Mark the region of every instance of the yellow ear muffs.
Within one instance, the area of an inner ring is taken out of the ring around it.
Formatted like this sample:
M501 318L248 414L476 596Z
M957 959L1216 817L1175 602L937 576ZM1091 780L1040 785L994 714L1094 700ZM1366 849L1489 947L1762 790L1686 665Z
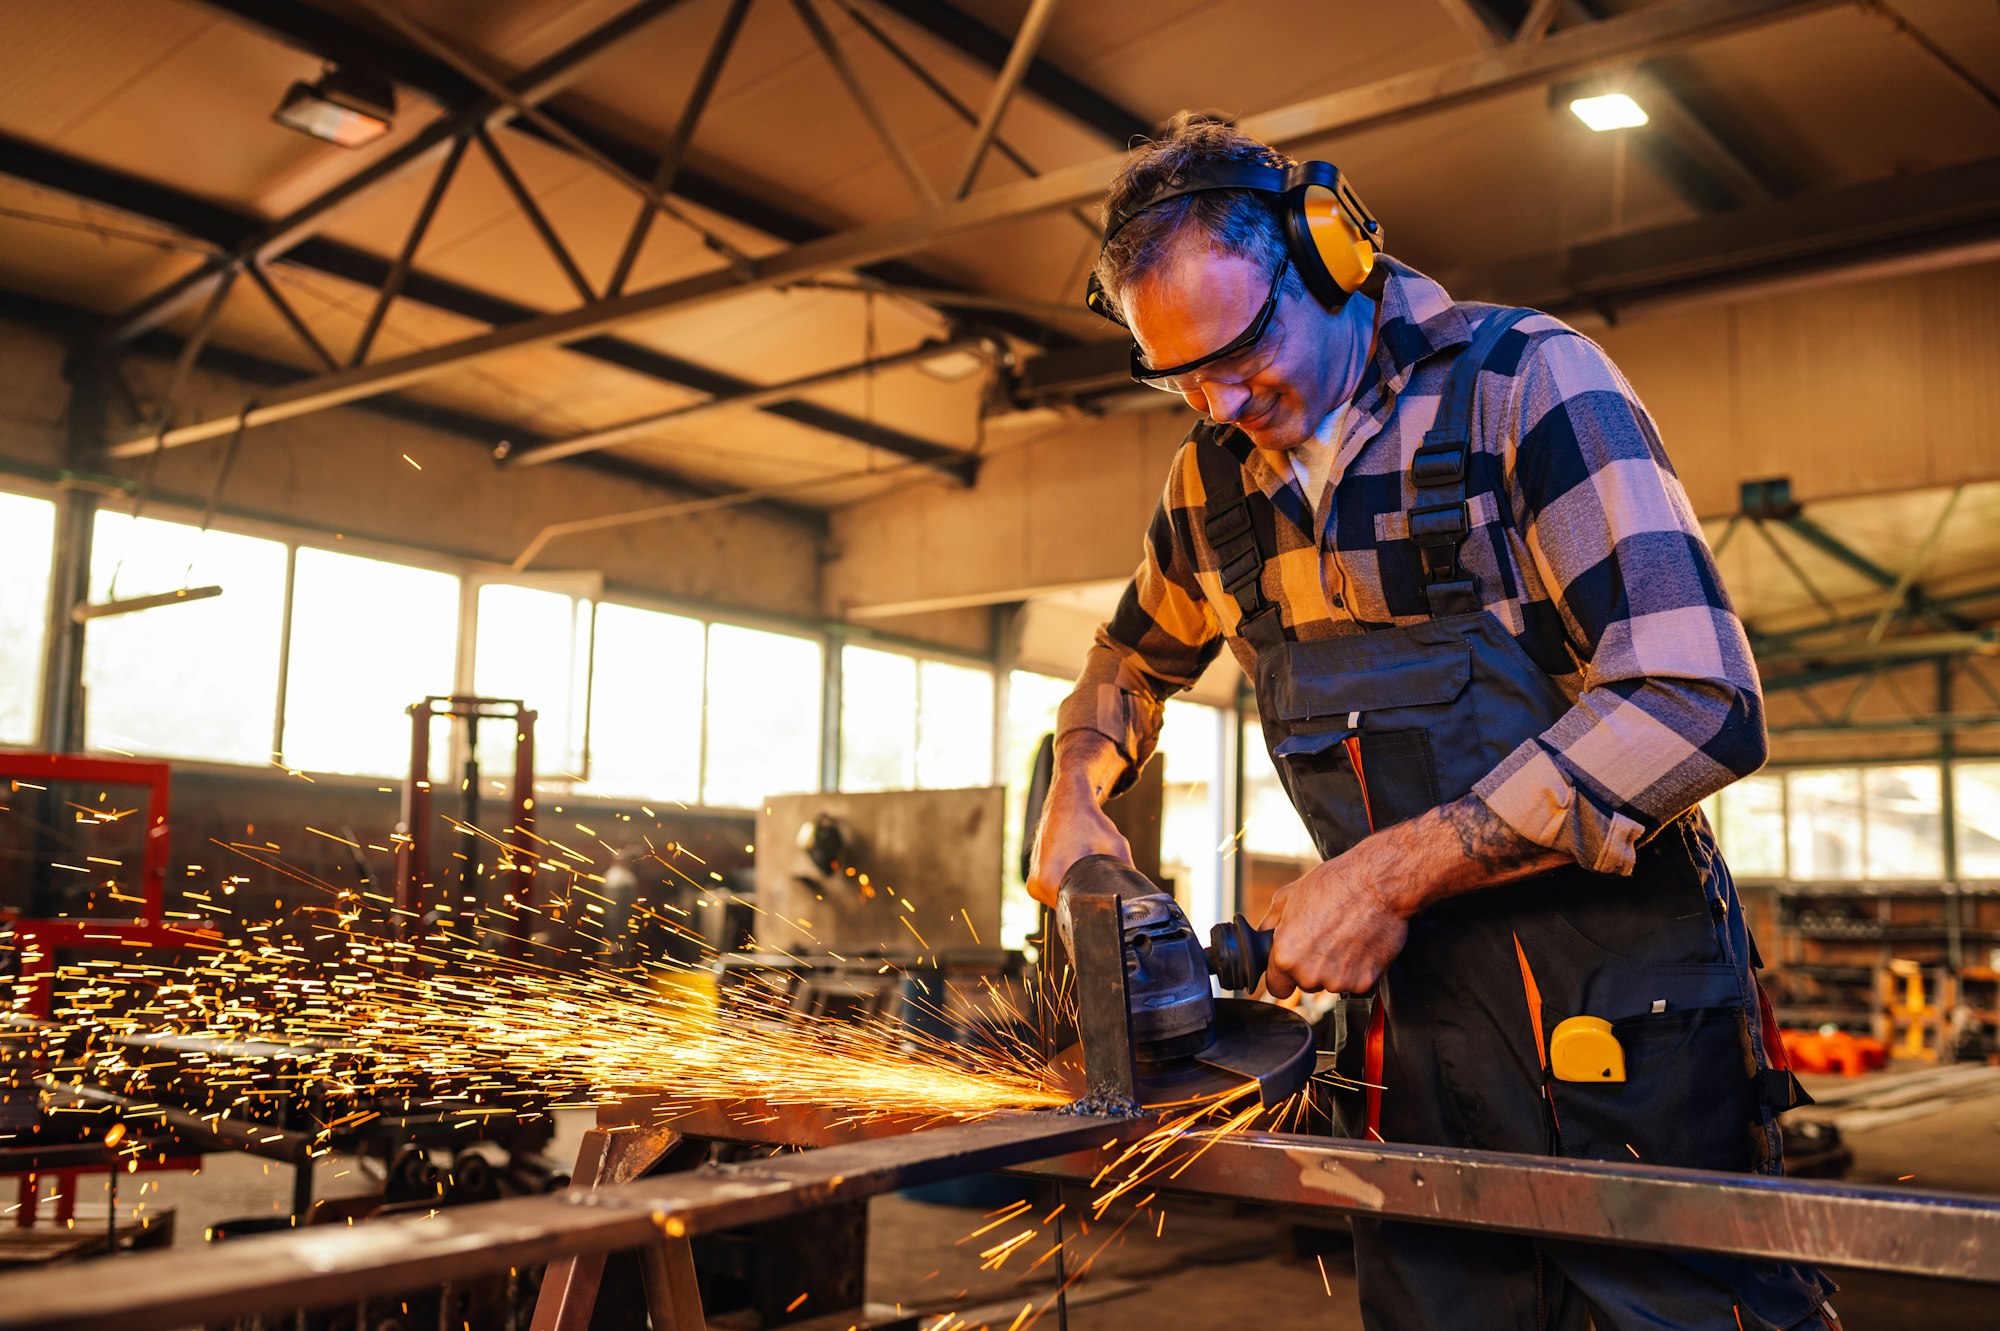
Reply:
M1332 164L1314 161L1302 163L1290 170L1279 213L1293 262L1308 291L1328 310L1338 310L1372 273L1381 245L1381 228Z
M1306 187L1300 205L1311 244L1332 281L1342 292L1350 294L1359 289L1373 270L1376 254L1374 244L1347 215L1334 191L1315 185Z

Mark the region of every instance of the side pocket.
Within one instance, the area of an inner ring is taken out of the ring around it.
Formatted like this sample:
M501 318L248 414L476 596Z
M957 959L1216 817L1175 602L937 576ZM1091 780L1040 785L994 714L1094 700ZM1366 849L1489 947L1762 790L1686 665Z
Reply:
M1422 729L1381 732L1362 731L1359 740L1375 828L1385 828L1436 808L1440 802L1436 763L1429 733Z
M1750 1059L1746 1018L1737 1007L1710 1007L1646 1015L1615 1022L1612 1028L1625 1053L1626 1081L1619 1083L1551 1081L1563 1156L1616 1161L1636 1159L1649 1164L1742 1172L1757 1166L1762 1112ZM1560 1016L1547 1014L1551 1028Z

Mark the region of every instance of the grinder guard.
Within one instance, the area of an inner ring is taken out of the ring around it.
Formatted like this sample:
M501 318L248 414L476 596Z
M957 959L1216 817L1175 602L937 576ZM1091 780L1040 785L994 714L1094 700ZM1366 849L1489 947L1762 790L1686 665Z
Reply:
M1179 905L1124 862L1099 854L1079 860L1062 880L1056 916L1074 971L1079 1045L1056 1059L1058 1075L1073 1082L1080 1067L1082 1092L1109 1107L1123 1102L1148 1107L1195 1101L1255 1080L1267 1108L1304 1088L1315 1063L1310 1027L1296 1013L1263 1002L1213 997L1209 980L1213 957L1205 954Z

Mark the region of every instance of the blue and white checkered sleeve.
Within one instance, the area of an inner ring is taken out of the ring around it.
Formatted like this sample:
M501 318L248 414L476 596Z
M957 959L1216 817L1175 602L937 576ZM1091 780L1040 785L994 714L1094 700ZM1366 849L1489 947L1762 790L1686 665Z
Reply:
M1600 347L1564 329L1533 340L1517 378L1518 436L1511 500L1538 576L1555 603L1581 669L1581 696L1550 728L1520 745L1473 789L1512 828L1539 845L1567 851L1586 869L1629 874L1643 838L1706 796L1761 766L1767 754L1761 693L1746 635L1729 602L1691 506L1644 407Z

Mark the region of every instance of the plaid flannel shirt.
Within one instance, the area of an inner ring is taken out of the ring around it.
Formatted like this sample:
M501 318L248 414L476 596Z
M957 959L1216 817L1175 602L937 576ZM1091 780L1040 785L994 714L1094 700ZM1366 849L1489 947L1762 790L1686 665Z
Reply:
M1472 528L1461 554L1485 604L1572 704L1548 729L1517 746L1472 792L1521 835L1599 872L1631 873L1639 843L1701 799L1761 766L1766 754L1762 699L1748 643L1688 501L1644 407L1599 346L1556 319L1534 313L1506 334L1479 377L1467 488ZM1464 347L1485 307L1457 305L1436 282L1386 257L1382 262L1376 346L1338 438L1332 476L1316 524L1297 480L1238 434L1230 434L1266 558L1261 589L1279 607L1286 638L1309 641L1427 619L1417 551L1407 537L1411 460L1433 420L1454 347ZM1058 734L1092 728L1114 741L1133 775L1155 747L1166 697L1194 683L1226 641L1247 674L1255 664L1204 533L1205 497L1189 444L1180 449L1146 537L1140 566L1059 713Z

